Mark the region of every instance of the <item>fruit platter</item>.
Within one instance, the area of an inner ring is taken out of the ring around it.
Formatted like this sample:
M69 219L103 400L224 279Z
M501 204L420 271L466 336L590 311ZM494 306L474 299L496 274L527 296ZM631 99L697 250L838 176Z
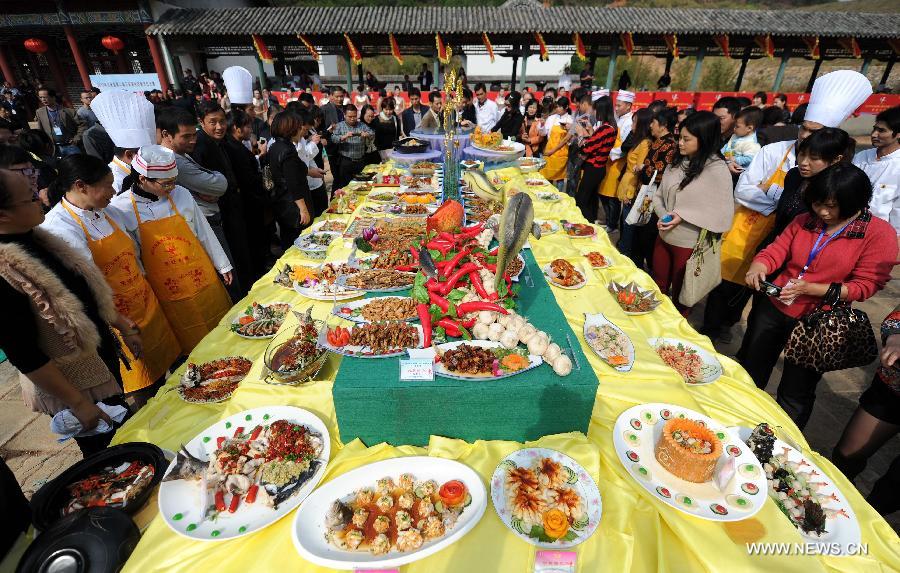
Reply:
M270 525L294 510L321 480L330 456L330 438L327 428L313 413L291 406L267 406L237 413L213 424L181 447L164 475L159 491L159 511L166 524L178 534L195 540L214 541L246 536Z
M291 307L290 303L280 302L265 304L254 302L232 320L231 331L244 338L257 339L270 338L276 334Z
M494 508L501 521L520 538L531 544L544 549L563 549L573 547L585 541L593 534L601 519L602 509L601 497L596 484L586 470L574 460L561 452L545 448L527 448L514 452L503 459L494 471L491 481L491 494Z
M191 403L217 403L229 399L240 383L248 374L253 362L242 356L231 356L200 364L189 362L177 388L180 397L185 401Z
M423 348L423 331L421 325L414 325L397 321L373 323L358 323L348 327L336 326L329 326L320 333L318 344L321 348L340 355L359 358L384 358L403 355L410 348Z
M458 541L480 521L487 506L487 493L479 475L468 467L456 461L437 457L411 456L379 461L357 468L335 478L314 492L298 510L292 527L294 546L303 558L318 565L342 570L398 567L433 554Z

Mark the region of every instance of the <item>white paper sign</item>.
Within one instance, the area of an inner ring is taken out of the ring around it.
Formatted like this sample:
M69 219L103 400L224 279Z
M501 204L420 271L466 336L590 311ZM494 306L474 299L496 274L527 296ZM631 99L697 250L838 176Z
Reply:
M400 369L400 380L405 381L434 381L434 362L430 359L399 359Z
M93 74L89 76L93 86L98 88L102 91L116 89L135 92L142 92L161 89L158 75L154 73L146 73L142 74Z

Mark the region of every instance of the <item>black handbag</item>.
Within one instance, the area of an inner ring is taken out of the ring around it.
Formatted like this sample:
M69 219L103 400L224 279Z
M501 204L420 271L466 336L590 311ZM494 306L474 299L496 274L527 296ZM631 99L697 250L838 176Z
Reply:
M840 301L841 284L832 283L822 301L814 311L800 318L792 331L785 347L785 360L793 364L822 373L867 365L877 358L878 350L873 329L868 317L864 311L851 308L850 303Z

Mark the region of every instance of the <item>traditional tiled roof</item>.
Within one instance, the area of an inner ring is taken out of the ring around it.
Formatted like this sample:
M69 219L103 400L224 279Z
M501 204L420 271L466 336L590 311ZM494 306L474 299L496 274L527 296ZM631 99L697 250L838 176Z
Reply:
M245 35L249 34L292 35L299 33L313 35L370 34L478 34L553 33L613 34L627 32L638 34L715 34L746 35L770 34L774 37L807 36L873 38L900 38L900 14L845 13L839 12L655 8L561 6L545 8L524 3L515 6L503 7L259 7L213 10L173 9L165 12L147 33L166 35Z

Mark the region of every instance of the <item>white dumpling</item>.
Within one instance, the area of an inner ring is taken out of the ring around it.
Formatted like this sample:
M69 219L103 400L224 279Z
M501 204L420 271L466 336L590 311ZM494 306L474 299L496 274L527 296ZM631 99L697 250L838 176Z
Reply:
M482 324L489 325L495 322L496 318L496 313L489 311L479 311L477 317L477 321Z
M564 354L562 354L556 358L552 364L555 373L560 376L566 376L570 374L572 370L572 363L569 357Z
M476 323L472 330L472 333L475 339L484 340L488 340L489 338L490 325L480 322Z
M542 356L546 362L551 363L561 354L561 349L558 344L554 343L552 343L547 346Z
M519 341L523 343L523 344L527 344L528 340L538 331L531 325L527 324L518 331Z
M539 356L543 355L547 348L548 344L547 338L540 335L542 333L536 333L530 337L527 344L528 350L530 354Z
M502 325L498 323L494 323L489 326L488 339L494 341L498 341L505 331L505 329Z
M506 330L502 335L499 340L503 347L509 349L515 348L518 344L518 337L516 332L510 330Z

